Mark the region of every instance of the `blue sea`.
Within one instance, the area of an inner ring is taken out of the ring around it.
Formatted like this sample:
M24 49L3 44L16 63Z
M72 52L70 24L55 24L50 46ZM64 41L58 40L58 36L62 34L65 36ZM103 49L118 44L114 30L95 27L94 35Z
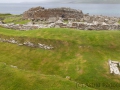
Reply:
M17 14L21 14L25 11L31 8L32 7L43 6L41 7L50 8L65 7L70 7L70 8L82 10L84 14L89 13L89 15L100 15L111 16L120 17L120 9L119 11L120 7L120 4L73 4L59 3L61 4L55 3L20 3L14 4L16 3L9 4L11 3L4 4L6 3L0 3L0 13L6 13Z

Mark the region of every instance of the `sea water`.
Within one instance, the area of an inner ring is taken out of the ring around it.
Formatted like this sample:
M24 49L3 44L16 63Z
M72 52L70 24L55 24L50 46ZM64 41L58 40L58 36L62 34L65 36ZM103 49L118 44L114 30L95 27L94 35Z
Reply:
M120 4L73 4L69 3L71 4L61 3L57 4L59 3L0 3L0 13L6 13L17 14L21 14L25 11L33 7L41 6L47 8L51 8L66 7L76 9L82 10L84 14L89 13L89 15L100 15L109 16L113 16L120 17L120 9L119 11L120 7Z

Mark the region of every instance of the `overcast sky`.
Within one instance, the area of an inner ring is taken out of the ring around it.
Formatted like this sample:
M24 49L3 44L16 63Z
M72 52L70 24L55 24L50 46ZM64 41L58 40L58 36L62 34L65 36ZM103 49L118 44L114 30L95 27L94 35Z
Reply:
M0 3L14 3L27 2L47 2L45 1L49 2L54 0L0 0Z

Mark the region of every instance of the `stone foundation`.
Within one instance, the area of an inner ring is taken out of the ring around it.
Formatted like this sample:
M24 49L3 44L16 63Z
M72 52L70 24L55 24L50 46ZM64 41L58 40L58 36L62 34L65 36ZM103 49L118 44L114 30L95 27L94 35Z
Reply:
M42 24L36 24L26 25L22 25L16 24L18 25L12 24L0 24L0 26L5 28L17 30L33 30L43 28L71 28L81 30L120 30L120 24L105 24L103 23L99 24L91 23L83 22L85 23L81 22L70 22L66 23L62 22L54 22L56 23Z
M36 44L29 41L24 42L20 43L19 41L14 39L14 38L7 39L3 38L0 38L0 42L5 42L19 45L20 46L24 46L22 45L27 46L37 48L45 49L46 50L50 50L54 48L54 47L50 46L52 45L41 44L43 43L38 43Z

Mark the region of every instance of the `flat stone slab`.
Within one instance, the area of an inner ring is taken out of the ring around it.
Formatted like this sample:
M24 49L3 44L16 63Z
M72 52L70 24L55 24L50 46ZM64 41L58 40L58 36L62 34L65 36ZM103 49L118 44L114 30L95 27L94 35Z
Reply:
M115 75L120 75L120 69L119 71L120 67L120 62L116 61L113 61L109 60L108 62L110 69L110 73L117 74Z

